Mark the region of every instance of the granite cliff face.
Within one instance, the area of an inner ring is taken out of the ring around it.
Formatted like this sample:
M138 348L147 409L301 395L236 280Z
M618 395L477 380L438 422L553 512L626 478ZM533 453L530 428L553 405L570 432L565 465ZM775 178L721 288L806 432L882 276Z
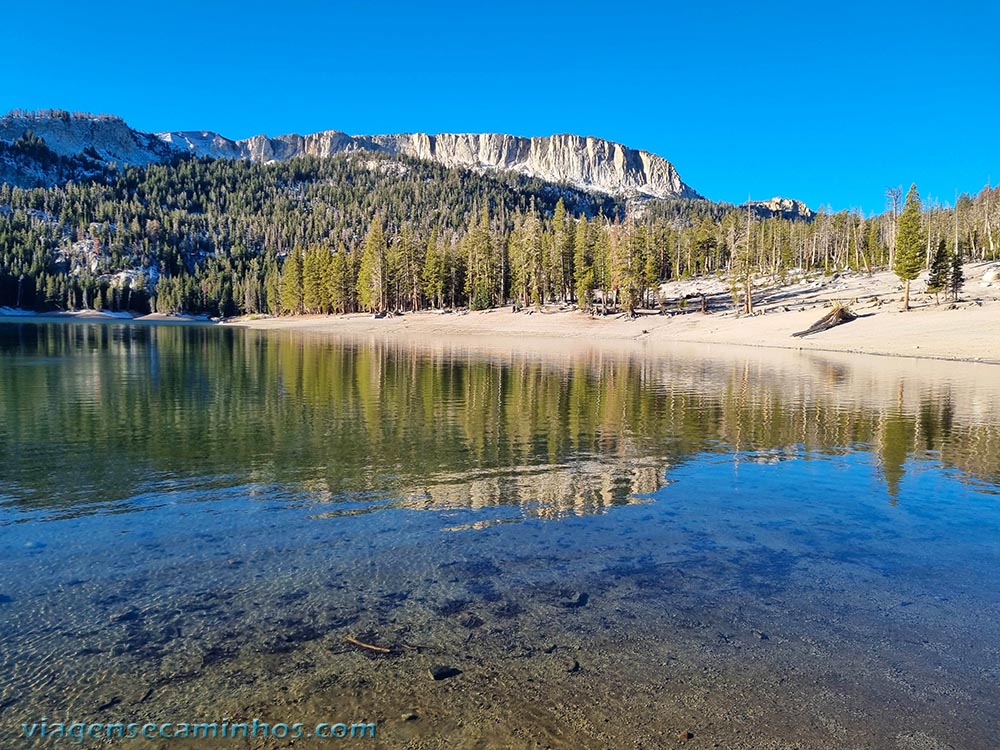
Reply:
M121 118L54 111L42 113L15 112L0 118L0 139L10 143L30 131L43 139L52 151L66 157L85 152L107 163L139 165L163 162L183 153L212 158L247 159L264 162L289 159L301 155L328 157L347 152L366 150L436 161L446 166L485 170L509 170L551 182L566 183L580 189L626 197L701 198L699 194L683 182L672 164L659 156L594 137L559 135L529 138L502 134L448 134L430 135L421 133L353 136L336 130L305 135L257 136L235 141L209 131L169 132L154 134L133 130Z
M446 166L490 170L509 170L553 182L567 182L575 187L623 196L700 198L699 194L684 183L671 163L656 155L597 138L566 135L528 138L502 134L448 134L430 135L421 133L352 136L339 131L326 131L308 135L256 136L241 141L230 141L210 133L159 133L164 142L202 156L250 159L256 161L284 160L301 155L327 157L346 152L366 150L413 157L438 162Z
M751 201L742 207L749 206L757 215L765 218L774 217L796 220L802 220L811 221L816 214L804 202L777 196L767 200L757 201Z
M13 112L0 118L0 140L11 143L30 132L43 139L50 150L59 155L68 157L85 153L107 163L142 165L167 161L173 157L175 150L156 135L134 130L118 117L107 115L92 115L55 111L40 113L27 113Z

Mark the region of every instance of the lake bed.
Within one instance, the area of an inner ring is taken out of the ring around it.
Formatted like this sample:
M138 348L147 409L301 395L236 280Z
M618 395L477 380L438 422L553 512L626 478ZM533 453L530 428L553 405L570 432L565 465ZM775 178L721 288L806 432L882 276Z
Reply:
M350 747L408 748L465 747L986 748L1000 740L995 710L1000 694L1000 384L996 367L803 352L736 351L718 347L490 347L199 327L24 322L0 324L0 640L0 702L5 744L24 744L19 725L44 717L83 720L377 721L377 739ZM431 679L430 668L451 666L452 677Z

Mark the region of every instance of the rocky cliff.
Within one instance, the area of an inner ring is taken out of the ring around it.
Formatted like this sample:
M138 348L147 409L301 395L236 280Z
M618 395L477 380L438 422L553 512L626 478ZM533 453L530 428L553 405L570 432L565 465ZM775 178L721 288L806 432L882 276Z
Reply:
M598 138L567 135L529 138L502 134L401 134L352 136L339 131L327 131L306 135L257 136L235 141L209 131L171 132L152 134L134 130L118 117L55 112L39 113L12 113L0 119L0 138L10 143L29 131L44 139L51 151L67 157L86 151L108 163L141 165L166 161L182 152L210 158L247 159L266 162L304 155L327 157L346 152L368 150L435 161L447 166L486 170L509 170L551 182L567 183L577 188L619 196L671 198L700 198L699 194L683 182L671 163L657 155Z
M11 143L30 132L43 139L50 150L60 156L70 157L85 153L107 163L141 165L166 161L172 158L176 152L170 145L157 136L132 129L120 118L109 115L90 115L56 110L39 113L13 112L0 118L0 140Z
M201 156L250 159L257 161L283 160L302 155L325 157L351 151L368 150L435 161L450 167L513 171L553 182L566 182L576 187L624 196L700 198L698 194L682 181L671 163L656 155L597 138L566 135L528 138L502 134L448 134L430 135L422 133L354 136L338 131L326 131L308 135L258 136L238 141L223 139L212 133L163 133L158 136L176 148L184 149Z
M810 221L814 218L815 214L804 202L792 199L780 197L774 197L768 200L756 201L751 201L740 207L744 208L748 206L759 216L764 218L777 217L788 219Z

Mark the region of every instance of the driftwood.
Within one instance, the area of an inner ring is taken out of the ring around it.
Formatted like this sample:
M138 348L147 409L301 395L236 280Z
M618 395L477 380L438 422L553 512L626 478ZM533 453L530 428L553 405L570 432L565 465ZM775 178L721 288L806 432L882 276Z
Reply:
M817 321L809 328L803 331L797 332L792 334L793 337L803 337L824 331L839 325L855 320L858 317L847 308L839 305L832 310Z
M387 654L391 653L391 649L373 645L361 641L350 636L346 636L345 641L355 646L375 652Z

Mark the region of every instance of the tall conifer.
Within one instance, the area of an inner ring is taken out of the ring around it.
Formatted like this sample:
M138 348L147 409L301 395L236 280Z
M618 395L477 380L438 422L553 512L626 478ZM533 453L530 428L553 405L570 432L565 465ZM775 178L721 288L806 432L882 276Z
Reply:
M925 254L920 212L920 198L914 183L907 193L902 214L899 218L896 239L896 253L892 269L904 283L904 310L909 310L909 298L910 282L916 279L923 267Z

